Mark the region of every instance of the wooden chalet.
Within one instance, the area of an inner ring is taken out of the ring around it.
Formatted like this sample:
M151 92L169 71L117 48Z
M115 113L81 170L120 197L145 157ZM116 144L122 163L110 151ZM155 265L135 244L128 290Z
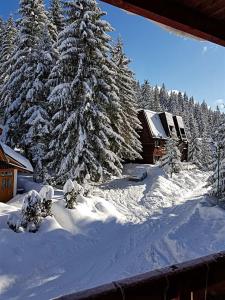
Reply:
M181 160L183 161L187 160L187 153L188 145L186 137L184 125L182 117L178 116L174 116L167 112L158 113L148 110L140 110L138 116L142 126L142 130L139 131L140 138L142 145L143 150L141 154L143 159L138 162L153 164L157 162L165 153L165 144L168 139L172 138L177 139L179 148L182 155Z
M29 161L24 157L0 141L0 202L6 202L13 198L16 195L17 191L17 178L18 172L32 173L33 169Z

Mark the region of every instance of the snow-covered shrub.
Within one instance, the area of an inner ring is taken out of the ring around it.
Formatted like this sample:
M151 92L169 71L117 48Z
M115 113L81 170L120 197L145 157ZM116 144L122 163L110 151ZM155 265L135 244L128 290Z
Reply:
M42 219L42 198L39 194L39 193L34 190L33 190L26 194L23 200L23 205L21 211L18 213L12 213L9 217L7 221L9 228L16 232L21 232L24 230L26 230L30 232L36 232L38 229Z
M171 138L167 141L165 146L166 148L166 154L163 156L161 164L166 173L170 174L171 178L173 173L179 173L179 172L181 169L181 154L177 146L177 142L176 140Z
M77 203L77 197L78 195L83 193L83 187L75 181L73 182L70 178L65 184L63 188L64 197L66 201L66 208L73 209Z
M52 204L52 200L54 196L54 191L53 187L49 185L44 185L46 186L43 186L39 193L42 199L42 216L45 217L50 216L52 215L51 210Z
M38 192L34 190L32 190L25 196L21 212L21 226L27 230L31 232L35 232L38 230L42 217L42 199Z
M86 176L84 179L84 181L82 185L83 190L82 192L83 196L87 197L91 197L90 196L92 192L93 188L90 183L90 177L91 176L87 175Z

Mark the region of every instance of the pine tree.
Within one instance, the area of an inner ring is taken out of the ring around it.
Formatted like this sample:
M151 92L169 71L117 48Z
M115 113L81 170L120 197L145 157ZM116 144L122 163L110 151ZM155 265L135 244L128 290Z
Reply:
M83 189L81 185L79 185L76 181L74 182L70 179L68 179L65 184L63 188L64 198L66 202L66 208L70 209L74 209L75 208L75 204L77 204L77 199L78 195L82 193Z
M41 211L42 213L42 217L52 216L51 208L52 206L52 202L54 195L54 191L53 187L49 185L44 185L46 186L43 186L39 193L42 199L42 207Z
M21 212L21 226L27 230L31 232L36 232L38 229L40 225L42 217L42 199L40 195L34 190L32 190L25 196Z
M177 173L180 171L181 167L181 154L177 146L177 142L175 139L171 138L166 142L165 146L166 150L166 154L162 157L162 160L161 165L168 175L169 173L172 178L172 174Z
M6 98L3 92L4 85L7 81L9 76L10 63L10 59L13 51L15 47L15 43L16 29L14 21L12 17L10 17L3 28L2 29L1 34L2 38L0 38L1 42L0 58L0 119L3 118L6 104L7 103L5 98Z
M45 161L44 161L48 147L48 138L51 126L50 124L49 107L48 109L49 103L45 100L47 99L49 90L46 86L46 82L51 71L52 65L55 60L56 55L52 46L52 41L49 33L47 27L45 27L41 36L40 42L37 46L36 64L37 63L36 71L33 75L32 82L26 98L30 106L27 110L24 115L26 119L25 125L27 126L27 131L24 138L29 156L33 163L34 169L34 180L43 182L45 173Z
M51 161L49 167L55 171L55 177L58 182L62 182L69 178L77 179L80 182L84 181L86 176L90 175L91 180L98 181L115 174L120 175L122 166L120 160L116 153L111 150L112 148L117 149L123 138L113 131L112 125L110 119L110 112L118 111L118 97L115 91L114 69L109 57L110 46L109 45L110 38L106 33L112 30L110 25L100 19L104 14L97 5L95 0L73 0L75 1L66 3L67 18L69 25L60 33L58 45L60 56L55 68L54 67L50 77L49 84L54 87L49 98L52 107L54 110L52 139L50 145L50 150L48 157Z
M160 105L163 111L168 111L168 93L165 87L165 84L163 83L159 93L159 97Z
M121 157L125 159L129 159L133 160L137 158L141 158L140 154L141 150L141 145L138 134L137 135L137 130L141 128L140 123L137 116L137 112L136 95L134 90L135 82L133 77L133 73L129 70L129 66L130 60L124 55L122 41L119 39L112 52L112 59L116 67L116 79L115 83L118 89L119 102L121 108L119 114L122 122L115 122L116 127L116 131L121 135L125 143L121 145L119 153Z
M160 94L158 86L156 85L154 89L154 98L152 110L156 112L160 112L162 109L160 103Z
M144 109L148 109L152 110L153 108L154 95L153 90L148 80L145 80L141 87L141 102L139 104L140 108Z
M225 123L222 123L218 128L213 137L214 139L214 143L215 147L214 151L212 167L213 169L213 174L209 179L209 181L212 187L211 192L211 194L217 197L219 202L220 201L225 201L225 147L224 149L225 141Z
M20 28L16 40L16 47L13 52L10 64L11 66L9 78L4 86L3 91L7 96L7 106L5 115L6 119L5 121L6 141L11 146L19 145L25 148L24 142L21 142L23 138L25 130L25 125L24 114L29 106L26 97L32 83L31 77L35 70L36 65L33 48L38 44L41 30L42 31L45 21L41 7L40 2L34 0L30 1L26 0L20 0L20 14L21 12Z
M57 29L57 33L60 33L64 28L65 24L62 6L61 0L51 0L50 5L49 15L50 19L56 28Z
M195 138L193 136L189 144L189 150L188 157L189 161L190 161L195 164L198 168L202 168L202 143L200 138Z
M136 81L135 84L134 88L135 90L137 101L137 105L140 110L141 107L142 99L142 95L141 86L139 81Z
M212 152L212 144L211 137L210 139L206 132L203 133L202 142L202 148L201 146L202 157L201 162L203 167L206 171L211 169L212 157L213 153Z
M10 61L10 72L9 77L3 88L4 95L6 95L7 105L5 113L5 141L11 146L18 146L25 151L26 156L31 159L34 165L36 178L42 177L41 173L43 169L42 161L46 147L47 147L45 137L48 132L49 119L47 109L47 104L46 99L47 95L47 91L45 87L46 79L48 78L54 59L55 52L52 48L53 41L49 29L49 24L42 0L36 1L21 0L20 5L21 20L18 34L16 40L16 47L12 54Z

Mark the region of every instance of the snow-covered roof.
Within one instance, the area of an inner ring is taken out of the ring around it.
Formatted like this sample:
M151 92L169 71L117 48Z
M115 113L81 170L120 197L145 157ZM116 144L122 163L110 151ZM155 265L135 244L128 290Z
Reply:
M157 138L168 139L167 135L166 134L160 119L160 117L158 113L148 110L144 110L145 115L148 123L149 128L153 136L153 137Z
M175 126L173 118L173 115L171 113L165 112L164 113L166 117L167 123L169 126Z
M1 146L3 150L5 155L18 162L21 166L21 168L30 172L33 172L33 168L31 164L28 159L27 159L23 156L6 145L0 141L0 146Z
M179 126L179 128L184 128L183 118L180 116L176 116L177 121Z

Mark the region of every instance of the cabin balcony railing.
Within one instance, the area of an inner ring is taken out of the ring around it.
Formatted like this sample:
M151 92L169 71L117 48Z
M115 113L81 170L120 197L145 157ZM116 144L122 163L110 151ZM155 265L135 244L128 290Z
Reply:
M113 282L99 287L76 293L58 298L56 299L69 300L86 300L90 299L95 300L225 300L225 252L215 254L200 258L194 260L153 271L130 278Z

